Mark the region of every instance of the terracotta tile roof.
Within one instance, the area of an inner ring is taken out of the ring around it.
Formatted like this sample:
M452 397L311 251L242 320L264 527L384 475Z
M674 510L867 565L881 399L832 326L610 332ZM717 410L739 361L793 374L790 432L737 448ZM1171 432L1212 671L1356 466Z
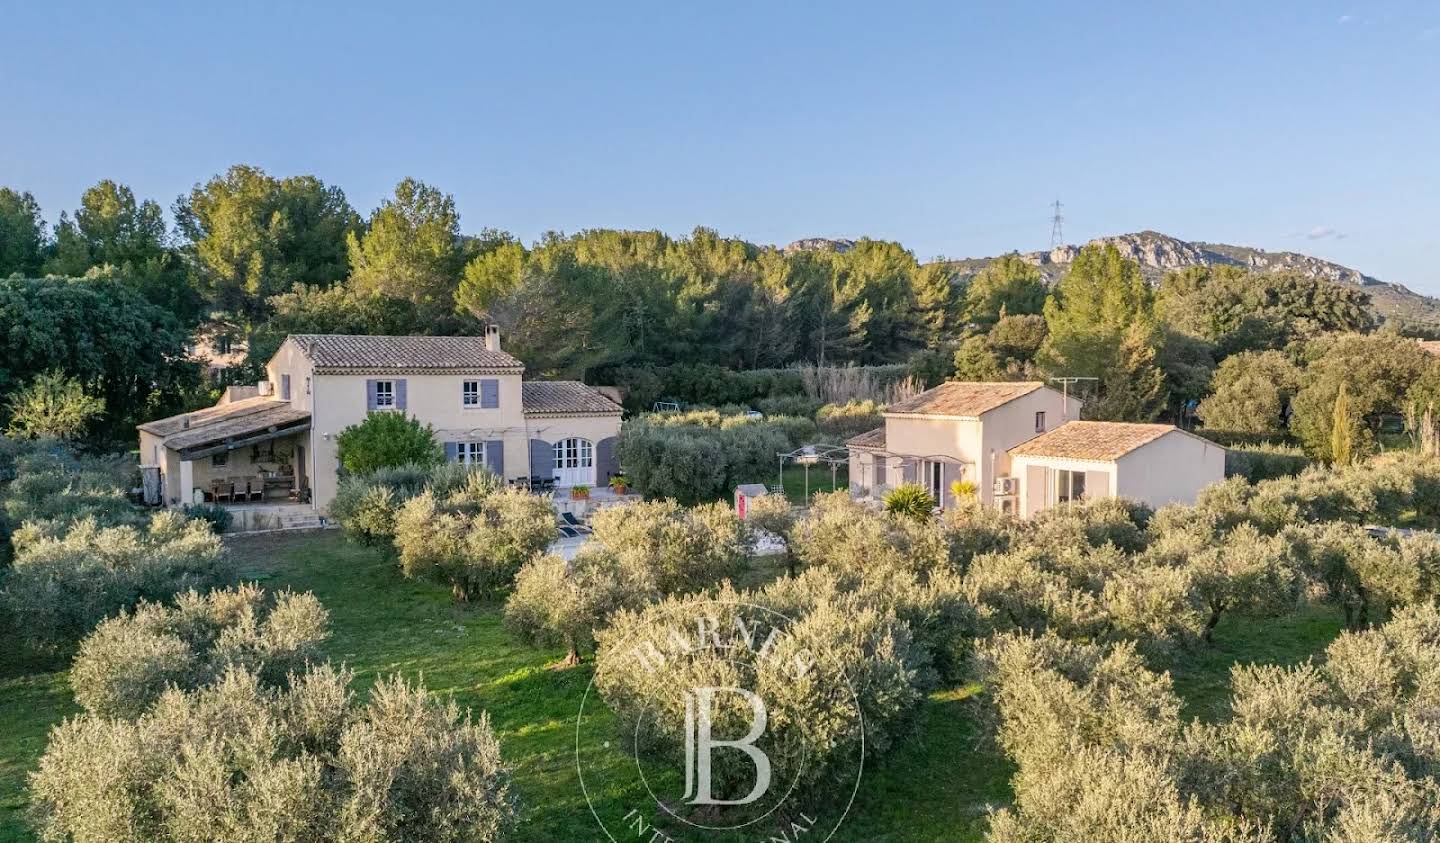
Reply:
M277 404L289 404L273 396L256 396L220 404L187 413L148 422L138 425L139 429L156 435L165 436L188 427L192 428L228 419L236 418L266 410Z
M1170 432L1185 433L1172 425L1095 421L1070 421L1049 432L1031 439L1010 450L1011 456L1036 456L1110 462Z
M913 397L890 405L886 410L886 414L936 415L943 416L976 417L1045 386L1042 382L971 382L951 381Z
M140 429L162 436L164 447L177 450L192 448L209 443L241 438L265 432L272 428L288 428L310 419L310 413L293 407L290 402L265 397L234 402L141 425Z
M598 391L582 383L574 381L537 381L522 383L522 401L524 413L530 415L581 414L588 415L618 415L623 411L620 406Z
M865 448L884 449L886 445L886 431L883 426L876 429L855 436L846 441L846 445Z
M484 337L410 336L315 335L292 335L287 339L295 341L322 374L352 370L382 373L390 372L431 371L461 372L499 370L523 370L523 363L507 353L487 349Z

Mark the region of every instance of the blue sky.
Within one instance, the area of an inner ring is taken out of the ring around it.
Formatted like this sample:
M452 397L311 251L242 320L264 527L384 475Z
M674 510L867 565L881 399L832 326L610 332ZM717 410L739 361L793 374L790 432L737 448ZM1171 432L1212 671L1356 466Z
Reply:
M531 241L545 231L617 226L685 233L698 224L759 242L783 243L802 236L871 236L900 240L921 257L983 255L1048 247L1050 201L1064 201L1068 242L1151 227L1180 237L1308 252L1440 296L1440 4L1433 2L977 3L345 3L128 4L0 1L0 183L34 192L51 221L99 178L115 178L169 207L180 192L239 161L281 175L312 173L340 187L364 214L404 176L419 177L455 195L466 231L496 225Z

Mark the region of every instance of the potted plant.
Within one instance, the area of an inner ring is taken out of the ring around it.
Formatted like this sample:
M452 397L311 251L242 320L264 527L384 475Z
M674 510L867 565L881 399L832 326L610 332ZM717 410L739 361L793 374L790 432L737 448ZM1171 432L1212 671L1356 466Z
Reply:
M628 477L623 474L617 474L609 478L609 486L616 495L625 495L627 491L629 483Z
M571 496L572 500L587 500L590 495L590 487L586 485L576 485L571 488Z

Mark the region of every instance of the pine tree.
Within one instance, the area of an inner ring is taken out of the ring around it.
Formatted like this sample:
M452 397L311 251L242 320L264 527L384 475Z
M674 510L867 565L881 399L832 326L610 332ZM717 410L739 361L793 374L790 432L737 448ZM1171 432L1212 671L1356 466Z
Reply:
M1153 421L1165 407L1167 397L1164 381L1164 374L1157 364L1153 329L1143 323L1136 322L1125 334L1117 350L1114 367L1104 375L1100 400L1094 406L1087 408L1087 416L1099 419L1146 422Z

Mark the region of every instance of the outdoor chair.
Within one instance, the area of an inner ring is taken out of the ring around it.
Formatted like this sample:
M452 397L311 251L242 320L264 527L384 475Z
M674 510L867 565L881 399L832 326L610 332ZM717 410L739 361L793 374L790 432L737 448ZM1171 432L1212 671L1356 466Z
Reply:
M212 483L212 496L216 502L229 502L231 499L231 489L230 484L226 481L214 480Z
M561 525L557 528L561 536L565 538L577 538L580 534L574 529L570 527Z
M246 500L248 495L248 482L243 478L233 478L231 482L231 487L232 491L231 500L242 502Z
M249 489L249 500L263 502L265 495L265 481L263 477L256 476L249 479L248 483Z
M575 530L581 534L589 534L593 532L592 528L582 522L571 512L566 511L560 515L565 525Z

